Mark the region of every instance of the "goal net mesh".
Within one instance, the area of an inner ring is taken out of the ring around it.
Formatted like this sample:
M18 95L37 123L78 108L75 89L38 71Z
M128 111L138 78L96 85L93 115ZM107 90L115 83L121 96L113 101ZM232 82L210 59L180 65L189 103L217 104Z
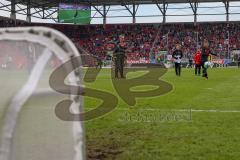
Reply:
M0 95L0 160L78 160L85 159L84 146L83 123L80 121L64 121L59 119L55 114L55 105L65 99L72 99L71 112L77 114L82 110L83 104L81 97L75 94L62 94L55 91L49 86L49 78L55 69L79 54L73 43L59 32L48 28L15 28L11 29L0 29L0 87L1 85ZM77 85L81 85L81 71L79 75L71 74L66 79L66 83ZM84 65L93 65L94 61L90 56L83 53L84 61ZM82 67L81 62L78 67Z

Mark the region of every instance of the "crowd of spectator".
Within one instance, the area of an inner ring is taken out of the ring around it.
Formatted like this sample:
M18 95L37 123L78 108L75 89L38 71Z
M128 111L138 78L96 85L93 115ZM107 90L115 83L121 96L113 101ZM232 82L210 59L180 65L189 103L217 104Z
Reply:
M51 27L61 31L73 40L75 43L83 48L91 54L99 57L104 58L108 55L107 45L111 42L115 42L119 35L124 35L127 43L127 57L132 60L143 59L149 59L150 54L155 55L162 51L167 51L169 55L174 51L176 43L180 43L185 57L191 57L201 45L202 39L208 39L211 43L211 49L223 58L228 57L232 50L240 50L240 22L222 23L212 22L214 23L200 23L195 27L192 23L181 23L160 25L158 24L129 24L95 25L78 25L56 24L39 24L41 25ZM16 21L4 19L0 23L0 27L23 26L30 26L39 25L32 23L31 24L21 21Z
M117 37L122 34L124 35L127 43L127 50L128 58L134 60L141 58L145 59L149 59L149 53L156 54L160 51L167 51L170 55L174 51L176 43L180 43L185 57L191 57L196 51L198 47L201 47L201 43L204 39L208 39L211 43L211 49L222 58L228 58L231 51L240 49L240 23L236 22L231 23L202 23L195 27L192 23L174 24L167 24L163 26L156 24L137 24L107 25L105 26L101 25L79 26L72 26L64 27L63 25L59 25L57 29L63 32L73 39L75 43L77 43L85 49L90 53L101 57L105 57L108 51L106 45L113 41L116 41Z
M101 56L106 56L106 49L105 45L109 43L109 41L116 39L120 34L124 34L127 42L127 51L128 55L131 59L138 58L144 58L149 59L150 53L156 54L160 51L167 51L170 55L174 51L176 43L180 43L182 45L182 49L185 56L186 57L192 56L196 51L198 47L201 47L201 43L204 39L208 39L211 43L211 49L223 58L228 57L232 50L236 50L240 49L240 23L202 23L196 27L192 24L169 24L162 26L157 25L153 24L149 25L142 24L132 25L109 25L104 27L102 26L92 26L89 28L87 30L88 35L83 38L76 37L81 45L87 50L91 53Z

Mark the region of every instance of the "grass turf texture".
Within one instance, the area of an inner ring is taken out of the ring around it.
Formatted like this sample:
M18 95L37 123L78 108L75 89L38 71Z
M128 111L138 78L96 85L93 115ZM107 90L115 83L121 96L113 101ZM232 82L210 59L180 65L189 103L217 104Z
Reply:
M137 103L134 107L130 107L119 98L119 103L116 109L112 112L102 117L85 123L87 144L87 153L88 159L100 159L141 160L149 159L152 160L162 159L167 160L195 160L203 160L207 159L216 160L226 160L231 159L238 160L240 155L240 112L190 112L189 109L196 110L216 110L227 111L240 110L240 71L236 68L225 68L221 69L209 69L209 80L206 80L193 74L193 69L183 69L182 77L175 77L174 70L170 69L162 78L174 86L174 90L167 94L159 97L137 99ZM38 131L44 130L48 131L50 124L66 123L54 118L54 100L46 101L49 97L41 97L41 100L33 98L25 105L22 113L29 112L38 113L34 115L30 114L28 119L32 119L23 128L29 128L38 125ZM87 86L110 92L117 96L111 82L109 69L103 69L98 77L96 82L92 83L86 83ZM6 72L1 72L1 88L3 88L1 95L4 99L12 94L5 91L6 87L6 83L17 83L21 81L21 76L14 75L16 79L6 81ZM48 149L55 150L51 147L55 142L51 138L57 139L56 134L60 137L65 136L60 124L59 129L54 131L50 138L46 136L42 141L47 141L49 145ZM102 101L91 98L85 98L85 108L88 110L98 105ZM33 140L36 135L29 132L30 136L25 132L24 140L37 142ZM143 86L135 89L145 90L154 88L151 86ZM185 118L172 119L171 115L180 116ZM44 158L44 156L34 157L34 160ZM36 107L29 109L29 107L32 102ZM36 123L37 119L41 119L41 124ZM136 77L138 73L135 73L129 76ZM170 115L170 119L166 119L165 115ZM4 111L3 106L1 108L1 115ZM159 119L159 114L165 118ZM24 118L22 114L20 120ZM44 128L40 126L44 124ZM0 120L2 121L2 115ZM43 104L48 103L48 105ZM184 109L184 111L179 110Z

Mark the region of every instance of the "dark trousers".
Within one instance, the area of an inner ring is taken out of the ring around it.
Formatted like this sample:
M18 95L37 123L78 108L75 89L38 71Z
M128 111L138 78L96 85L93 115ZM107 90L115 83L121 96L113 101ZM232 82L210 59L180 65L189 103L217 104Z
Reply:
M118 57L117 59L116 57L115 64L115 78L118 78L119 72L122 79L123 78L124 78L123 72L124 66L124 58L122 57Z
M200 75L201 73L201 65L199 64L195 64L195 75Z
M102 68L102 63L99 63L96 65L96 69L100 68L101 70Z
M240 61L238 61L238 68L240 68Z
M207 70L208 69L204 66L205 62L206 61L202 62L201 61L201 65L203 69L202 74L203 77L208 77Z
M177 76L180 76L181 74L181 63L175 63L175 71Z
M193 65L193 61L191 60L189 60L189 67L191 67L192 69Z

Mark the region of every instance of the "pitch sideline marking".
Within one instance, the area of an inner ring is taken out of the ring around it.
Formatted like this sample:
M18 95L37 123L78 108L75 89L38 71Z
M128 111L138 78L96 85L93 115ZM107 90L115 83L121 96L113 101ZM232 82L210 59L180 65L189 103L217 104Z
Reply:
M240 110L212 110L214 109L210 110L194 109L154 109L152 108L140 109L128 108L130 109L124 108L117 108L114 110L125 111L168 111L183 112L191 111L192 112L214 112L218 113L216 112L223 113L240 113ZM89 109L95 109L93 108L86 108Z

